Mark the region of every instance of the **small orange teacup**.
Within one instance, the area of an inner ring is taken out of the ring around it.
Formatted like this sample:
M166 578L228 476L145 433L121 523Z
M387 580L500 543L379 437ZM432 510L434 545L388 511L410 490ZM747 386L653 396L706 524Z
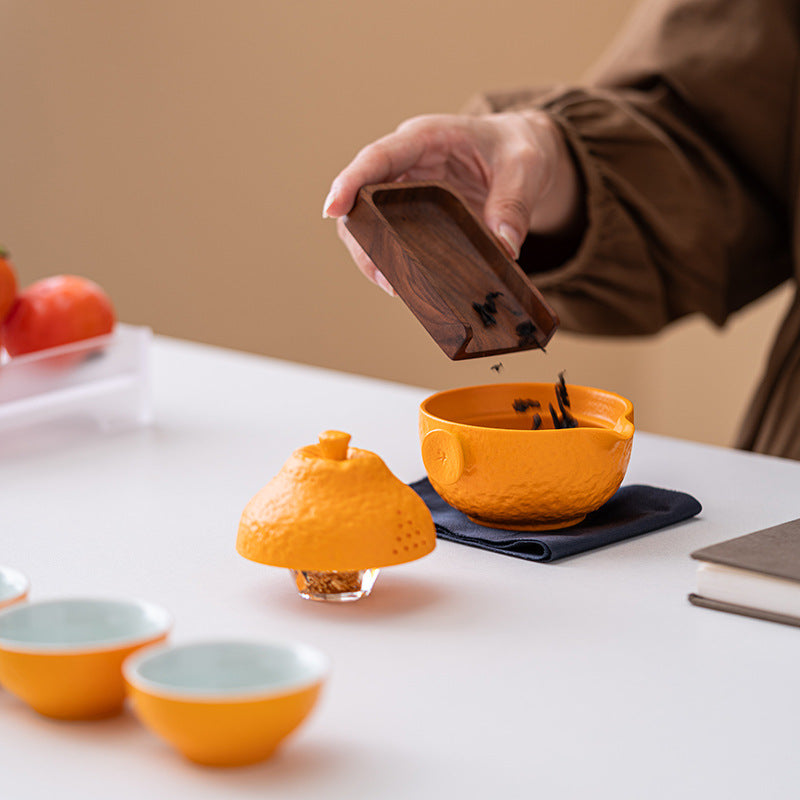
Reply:
M135 713L143 724L194 762L214 766L236 766L254 763L268 758L285 737L298 727L314 706L329 669L327 656L303 644L248 641L209 641L175 646L165 645L149 648L128 658L123 668Z
M33 602L10 607L0 612L0 683L38 712L49 717L64 719L91 719L109 716L120 712L124 706L125 692L121 667L125 658L138 648L165 639L172 625L171 617L159 607L136 600L88 599L76 598Z

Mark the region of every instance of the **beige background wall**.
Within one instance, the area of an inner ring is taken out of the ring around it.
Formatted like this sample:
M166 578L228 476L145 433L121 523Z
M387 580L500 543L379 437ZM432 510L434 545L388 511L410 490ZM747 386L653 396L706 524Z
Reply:
M0 239L11 250L23 282L58 272L75 272L97 279L112 295L122 320L151 325L160 333L436 388L497 379L486 361L450 363L401 304L361 279L336 238L333 223L321 221L321 206L331 178L361 146L413 114L455 110L476 90L576 80L607 44L633 4L632 0L451 0L299 2L224 0L144 0L140 2L58 0L0 0ZM787 299L780 291L719 333L701 320L689 321L656 340L623 342L580 339L559 332L547 355L528 353L504 358L503 379L551 380L564 367L570 380L614 389L634 399L640 428L727 444L760 368L764 348Z

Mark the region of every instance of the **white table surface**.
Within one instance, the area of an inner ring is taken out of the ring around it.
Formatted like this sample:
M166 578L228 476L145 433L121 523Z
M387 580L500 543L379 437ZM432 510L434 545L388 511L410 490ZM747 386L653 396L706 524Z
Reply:
M354 445L377 451L399 478L410 482L423 474L417 439L417 406L426 391L160 338L155 353L156 424L126 434L26 437L24 445L8 441L0 458L0 562L22 570L32 580L32 600L67 595L135 595L163 605L175 615L174 642L219 636L296 639L316 645L332 656L333 673L316 711L271 760L255 767L221 770L194 766L142 728L130 712L109 721L80 723L53 722L37 715L8 693L0 691L0 797L7 798L326 798L695 798L796 797L800 791L800 630L693 607L685 600L695 581L692 549L800 516L800 464L638 433L627 480L689 491L705 506L699 518L672 528L552 564L537 564L444 542L428 558L383 571L370 598L341 607L298 599L286 571L250 563L234 552L236 529L242 507L296 449L330 427L350 431Z

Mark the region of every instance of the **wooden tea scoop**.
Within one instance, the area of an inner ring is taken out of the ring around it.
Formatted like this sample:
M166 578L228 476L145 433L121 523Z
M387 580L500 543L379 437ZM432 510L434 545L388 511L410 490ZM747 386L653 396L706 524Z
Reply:
M362 187L353 208L344 221L348 229L409 308L449 358L457 360L545 347L559 323L556 313L550 308L519 266L511 260L485 225L452 190L441 182L427 182L375 184Z

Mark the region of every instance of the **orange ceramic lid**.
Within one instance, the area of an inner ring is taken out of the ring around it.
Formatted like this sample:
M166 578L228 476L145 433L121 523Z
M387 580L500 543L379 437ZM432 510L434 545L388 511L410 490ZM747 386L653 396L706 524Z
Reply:
M244 557L265 564L302 570L335 571L377 568L414 560L432 551L435 546L435 530L430 511L417 494L393 475L380 457L369 451L348 447L350 434L328 430L320 436L320 443L296 450L277 475L253 497L244 510L238 529L237 550Z

